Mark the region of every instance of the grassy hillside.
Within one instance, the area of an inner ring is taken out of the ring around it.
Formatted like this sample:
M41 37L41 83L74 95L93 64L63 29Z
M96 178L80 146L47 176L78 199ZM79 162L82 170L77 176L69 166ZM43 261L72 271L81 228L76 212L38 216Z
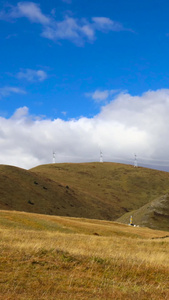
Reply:
M17 212L4 211L0 211L0 270L1 274L0 283L0 299L13 300L52 300L56 299L60 300L65 299L124 299L128 300L135 299L151 299L155 300L164 299L169 299L169 238L166 237L166 232L153 230L146 228L136 228L108 221L94 220L65 217L60 217Z
M55 181L56 180L68 185L73 189L77 189L82 192L86 193L86 200L90 202L91 197L95 198L97 203L100 199L102 207L101 208L103 211L107 204L112 208L106 219L114 220L125 213L134 209L137 209L158 197L169 192L169 173L145 168L134 168L133 166L114 163L85 163L83 164L58 164L42 165L32 169L31 171L49 178Z
M128 224L129 223L130 215L132 215L133 219L133 223L134 223L141 226L146 226L155 229L165 230L169 231L169 195L167 194L168 195L161 196L147 204L137 210L125 214L117 220L117 221Z
M143 168L134 168L133 166L114 163L83 163L73 164L67 163L65 164L56 164L42 165L27 171L16 167L0 165L0 209L15 210L62 216L83 217L87 218L111 220L115 220L126 213L140 208L162 195L169 193L169 173L160 171ZM158 216L159 224L161 220ZM164 223L168 225L168 220Z
M46 176L18 168L12 166L0 165L0 209L17 210L22 211L65 216L84 217L103 219L112 218L109 213L111 209L111 205L106 205L102 211L102 204L99 199L97 199L90 194L90 201L87 194L78 188L74 189L68 186L66 181L62 180L52 180Z

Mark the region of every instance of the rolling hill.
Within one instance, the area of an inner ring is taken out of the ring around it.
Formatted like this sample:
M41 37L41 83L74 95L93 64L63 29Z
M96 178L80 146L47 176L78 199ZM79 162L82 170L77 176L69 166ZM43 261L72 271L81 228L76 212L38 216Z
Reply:
M82 192L78 189L73 189L66 184L52 180L46 176L41 176L41 174L10 166L0 165L0 209L4 209L22 211L35 213L48 214L63 216L86 217L91 218L106 219L110 209L110 204L105 207L104 211L100 211L101 204L99 198L96 204L96 200L91 194L89 202L85 192Z
M156 199L169 193L169 173L145 168L134 168L133 166L114 163L66 163L64 164L52 164L42 165L29 170L3 165L0 166L0 209L9 210L14 210L62 216L81 217L96 219L115 220L124 215L128 219L127 224L129 221L129 213L134 210L140 214ZM163 221L161 222L163 214L169 206L168 200L160 203L166 207L159 213L155 212L155 216L156 222L149 221L150 214L147 214L147 221L139 224L146 226L168 230L168 217L163 216ZM126 219L118 219L122 222L126 222ZM163 228L161 228L161 223L163 223Z
M153 229L168 230L169 232L169 194L162 196L148 203L142 207L137 210L125 214L117 220L117 221L128 224L129 222L130 215L132 215L133 219L133 223L134 223L140 226L144 226L149 227Z

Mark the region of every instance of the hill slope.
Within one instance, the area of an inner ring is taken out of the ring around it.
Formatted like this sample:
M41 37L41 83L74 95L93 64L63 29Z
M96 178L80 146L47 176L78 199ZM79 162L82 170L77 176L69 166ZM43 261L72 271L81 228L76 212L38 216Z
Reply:
M148 228L134 228L130 226L126 226L125 224L120 224L117 222L101 220L80 218L69 217L61 216L56 216L40 214L24 212L16 211L0 210L0 234L5 230L31 231L44 232L48 232L72 235L72 236L77 234L82 235L89 235L97 237L117 237L128 238L134 240L139 238L142 239L154 239L169 238L165 231L155 230ZM34 243L34 241L31 242Z
M79 189L74 189L65 184L63 178L61 183L56 180L52 180L46 176L42 176L39 174L19 168L10 166L0 165L0 209L14 210L46 214L65 216L83 217L101 219L106 219L111 217L110 212L111 206L107 204L102 211L102 202L97 198L90 195L90 201L88 201L88 194L86 197L86 192Z
M133 166L114 163L83 163L73 164L68 163L64 164L56 164L42 165L27 171L16 167L0 165L0 209L17 210L45 214L64 216L83 217L87 218L111 220L115 220L126 213L140 208L162 195L169 193L169 173L160 171L142 168L134 168Z
M133 218L133 222L138 225L143 226L149 227L153 229L168 230L169 232L169 195L165 195L156 199L145 205L137 210L127 213L118 219L117 221L128 224L130 216L131 214Z
M91 202L90 197L93 196L97 201L99 198L102 203L102 208L104 211L104 206L109 205L111 206L111 219L114 220L125 213L135 209L137 209L148 203L158 197L169 192L169 173L145 168L134 168L133 166L114 163L85 163L83 164L58 164L42 165L32 169L31 171L49 178L55 181L59 181L83 192L85 192L89 202Z

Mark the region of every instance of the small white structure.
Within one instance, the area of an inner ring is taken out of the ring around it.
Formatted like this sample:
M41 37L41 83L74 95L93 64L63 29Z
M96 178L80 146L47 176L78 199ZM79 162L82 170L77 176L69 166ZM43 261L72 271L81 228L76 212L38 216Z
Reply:
M56 152L53 151L53 163L56 163Z
M103 163L103 154L101 150L100 153L100 162Z
M137 157L135 153L134 166L134 167L138 167L137 161Z

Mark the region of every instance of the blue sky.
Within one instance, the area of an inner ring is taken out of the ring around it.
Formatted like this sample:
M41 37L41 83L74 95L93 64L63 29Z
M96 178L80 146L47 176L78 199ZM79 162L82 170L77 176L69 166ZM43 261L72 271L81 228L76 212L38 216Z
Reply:
M8 122L23 122L22 129L28 120L32 125L44 128L44 122L49 122L54 132L58 132L58 124L53 124L57 120L62 123L61 127L66 137L68 133L64 127L71 128L71 135L74 141L76 135L72 128L72 119L80 135L84 139L84 127L79 123L84 121L93 122L99 119L103 124L105 134L109 133L109 137L106 141L100 136L96 139L97 133L93 130L93 138L89 143L87 148L91 148L88 154L80 153L81 161L96 159L96 148L101 148L111 157L112 149L108 149L109 140L113 135L112 131L117 131L117 122L127 130L134 128L147 134L149 140L154 139L151 148L149 142L142 141L142 148L135 143L139 134L133 135L133 139L128 151L130 158L136 152L148 159L166 160L169 165L169 157L160 150L156 151L162 129L164 131L161 120L165 119L162 113L158 125L160 135L157 135L155 114L155 107L164 107L164 113L168 112L169 66L169 2L165 0L150 0L146 1L122 0L116 1L104 0L66 0L14 1L0 1L0 104L1 128L3 132L3 141L0 148L6 150L11 141L12 131L11 136L7 133L15 126ZM63 161L68 157L77 157L76 151L72 149L72 139L66 146L69 152L65 153L65 142L58 140L58 135L49 138L51 131L46 127L46 141L44 137L46 153L40 152L25 148L25 144L20 144L21 153L16 150L16 157L11 161L11 154L0 157L0 162L15 164L19 166L29 167L29 156L31 152L33 164L46 163L50 159L45 157L50 148L54 148L58 153L63 152ZM112 109L108 131L107 127L108 119L102 117L107 109ZM130 114L132 110L140 121L139 127L134 119L132 125ZM124 141L124 136L119 132L112 145L117 144L117 140ZM126 99L126 95L134 100L132 108ZM124 153L117 148L114 152L125 158ZM17 135L11 146L17 149ZM35 139L32 143L37 143L36 149L42 146ZM21 163L19 158L23 152L25 157ZM25 138L31 143L31 134ZM166 141L168 132L165 128L166 134L163 141ZM154 123L153 131L149 131ZM141 127L143 123L148 127ZM125 113L123 108L127 105ZM141 101L142 107L138 106ZM112 126L111 120L115 122ZM96 122L93 129L97 127ZM94 149L90 146L94 144Z
M92 116L98 112L105 99L98 101L86 96L93 93L97 90L101 92L106 90L127 91L133 95L139 95L146 91L169 87L169 62L168 58L169 48L169 21L168 17L169 7L168 1L124 1L95 0L89 1L64 1L60 0L56 1L45 1L24 2L13 1L9 2L1 1L0 23L1 27L0 36L1 43L0 48L0 75L1 113L9 117L19 107L25 105L29 107L31 113L46 116L50 118L76 118L80 116ZM93 32L93 36L86 35L80 30L85 25ZM43 71L46 76L41 78L35 75L38 70ZM3 95L3 89L9 87L9 95ZM100 20L100 25L95 26L93 18ZM52 37L47 30L48 26L53 33ZM12 92L11 87L19 89ZM64 35L61 31L69 31ZM29 78L28 71L33 76ZM60 28L56 28L60 22ZM19 77L19 73L24 75Z

